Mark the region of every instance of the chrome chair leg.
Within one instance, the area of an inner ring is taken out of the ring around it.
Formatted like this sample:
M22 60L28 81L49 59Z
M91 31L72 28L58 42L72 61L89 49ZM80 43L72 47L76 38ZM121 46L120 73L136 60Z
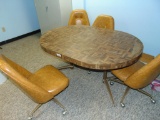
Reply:
M33 114L42 106L42 104L38 104L33 110L30 114L28 118L30 120L33 118Z
M91 71L88 71L88 74L91 74Z
M110 91L110 87L108 83L107 76L107 71L104 71L103 76L103 81L105 84L108 91L113 104L115 107L114 102L114 101L111 90Z
M150 97L151 99L152 104L153 103L157 103L156 102L150 94L145 91L141 89L138 89L136 90L144 94L145 95Z
M63 108L63 110L62 114L64 115L68 112L66 108L55 98L51 99L58 105L62 108Z
M57 68L58 70L67 69L69 68L72 69L75 67L72 65L65 65L67 66L62 66Z
M112 77L108 77L108 81L111 81L119 83L124 85L124 83L114 76L110 76ZM113 84L113 83L112 82L112 84Z
M121 100L120 103L122 107L125 107L125 104L123 102L124 99L128 92L129 92L130 88L128 86L125 91L124 95L123 95Z

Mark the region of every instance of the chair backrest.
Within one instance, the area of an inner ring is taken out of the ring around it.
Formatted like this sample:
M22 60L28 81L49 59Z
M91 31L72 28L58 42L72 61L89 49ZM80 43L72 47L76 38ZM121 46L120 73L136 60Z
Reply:
M150 62L137 71L132 75L125 81L123 82L132 88L135 89L139 89L145 87L151 83L160 73L160 54L156 57Z
M5 73L5 74L11 78L16 85L34 101L38 103L42 103L46 102L49 98L52 98L52 95L51 95L46 91L40 87L39 87L36 85L30 82L27 78L33 74L31 73L27 70L21 66L12 61L3 55L0 55L0 70Z
M114 18L112 16L106 15L99 15L95 20L92 26L100 28L108 28L106 29L114 30Z
M85 10L81 9L75 9L77 10L73 10L71 13L70 18L68 24L69 25L90 25L90 24L87 13Z

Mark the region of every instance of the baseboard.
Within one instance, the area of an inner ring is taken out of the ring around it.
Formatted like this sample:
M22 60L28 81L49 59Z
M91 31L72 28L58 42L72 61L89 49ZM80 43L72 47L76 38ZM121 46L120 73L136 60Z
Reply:
M36 30L36 31L31 32L17 37L10 39L0 42L0 46L14 41L21 39L26 37L40 32L40 30Z

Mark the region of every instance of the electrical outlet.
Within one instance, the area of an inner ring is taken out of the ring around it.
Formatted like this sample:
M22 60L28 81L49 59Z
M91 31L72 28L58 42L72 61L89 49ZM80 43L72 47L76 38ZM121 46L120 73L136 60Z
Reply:
M5 27L2 27L2 32L6 32L6 31Z

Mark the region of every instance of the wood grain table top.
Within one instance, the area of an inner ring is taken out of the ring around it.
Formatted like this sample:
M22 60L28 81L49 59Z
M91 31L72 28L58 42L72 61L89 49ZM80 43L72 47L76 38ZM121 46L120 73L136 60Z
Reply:
M143 50L143 45L141 41L139 39L132 35L124 32L114 30L114 31L102 28L97 28L89 26L77 25L73 26L68 26L55 29L49 31L41 36L40 40L40 44L41 46L45 51L66 61L77 65L80 66L91 69L103 70L107 70L120 68L128 66L136 62L139 58Z

